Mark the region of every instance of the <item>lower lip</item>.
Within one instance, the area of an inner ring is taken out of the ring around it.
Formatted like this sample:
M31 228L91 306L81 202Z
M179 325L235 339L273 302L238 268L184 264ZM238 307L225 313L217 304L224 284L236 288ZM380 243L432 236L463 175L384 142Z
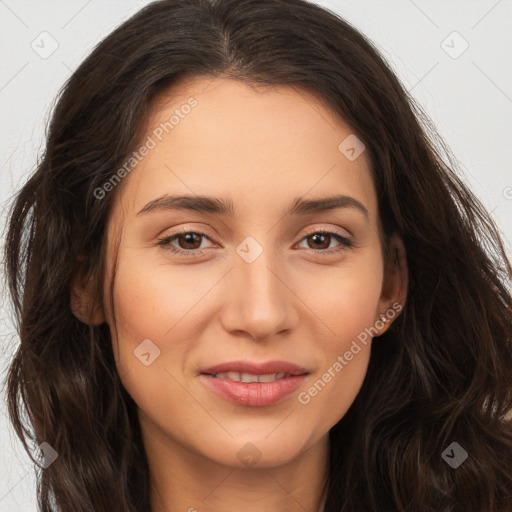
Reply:
M261 407L276 404L299 388L306 378L306 374L288 377L270 382L258 383L247 383L235 381L223 378L216 378L210 375L202 374L201 379L213 392L225 399L238 405L253 407Z

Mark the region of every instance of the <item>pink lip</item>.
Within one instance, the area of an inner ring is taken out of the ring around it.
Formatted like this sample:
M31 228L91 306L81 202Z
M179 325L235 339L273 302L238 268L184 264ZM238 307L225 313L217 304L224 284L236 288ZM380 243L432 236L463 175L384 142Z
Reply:
M201 372L200 378L210 390L225 399L238 405L253 407L269 406L277 403L295 391L304 381L308 373L305 369L294 364L281 361L272 361L264 363L259 363L239 361L234 361L210 367ZM287 373L286 377L272 382L254 383L246 383L213 377L215 373L237 372L258 375L274 373Z

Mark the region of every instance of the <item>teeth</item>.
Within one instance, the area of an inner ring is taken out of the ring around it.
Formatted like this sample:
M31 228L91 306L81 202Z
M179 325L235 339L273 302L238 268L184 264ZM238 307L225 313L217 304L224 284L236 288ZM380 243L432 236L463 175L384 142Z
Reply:
M276 380L276 376L277 374L273 374L260 375L258 378L259 383L260 382L271 382L275 380Z
M240 377L241 382L248 383L254 382L258 382L258 376L247 373L241 373L240 375L241 379Z
M247 383L272 382L276 380L286 378L286 372L275 373L271 374L257 375L247 373L231 372L225 373L218 373L213 376L217 378Z

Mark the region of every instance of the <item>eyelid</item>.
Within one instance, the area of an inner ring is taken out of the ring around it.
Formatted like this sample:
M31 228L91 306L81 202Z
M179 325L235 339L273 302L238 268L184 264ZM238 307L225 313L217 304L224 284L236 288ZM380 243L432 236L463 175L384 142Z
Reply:
M303 233L300 240L301 240L306 236L310 234L319 233L335 233L344 238L348 239L352 239L353 235L347 230L339 227L325 226L316 226L310 229Z

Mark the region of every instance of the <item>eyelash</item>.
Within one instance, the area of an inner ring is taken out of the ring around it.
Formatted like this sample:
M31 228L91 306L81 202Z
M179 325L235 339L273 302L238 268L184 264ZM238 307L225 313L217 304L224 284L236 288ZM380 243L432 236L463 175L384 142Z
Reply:
M316 255L325 256L331 256L343 252L344 250L354 248L354 243L352 239L341 234L341 233L335 231L313 230L304 234L299 243L309 236L316 234L330 235L341 244L338 247L333 249L325 249L321 250L307 249L307 251ZM196 257L202 255L207 249L186 250L174 247L170 245L172 241L176 240L179 236L183 236L187 234L194 234L206 238L211 241L207 234L200 231L196 231L184 229L178 232L166 237L159 238L157 245L176 254L182 255L188 257Z

